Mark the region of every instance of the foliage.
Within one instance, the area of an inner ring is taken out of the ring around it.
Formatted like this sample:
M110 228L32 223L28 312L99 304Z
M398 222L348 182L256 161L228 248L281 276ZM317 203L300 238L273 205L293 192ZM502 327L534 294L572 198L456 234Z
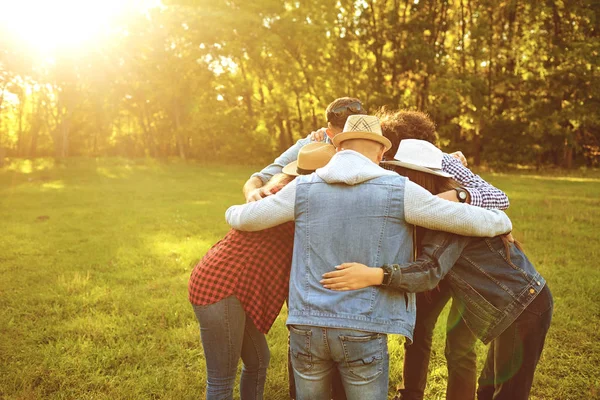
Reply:
M561 166L598 165L600 158L600 3L596 0L527 1L513 0L309 0L303 1L167 0L162 7L117 20L102 42L76 52L59 52L50 58L36 59L19 40L0 28L0 148L12 156L56 155L108 155L194 158L202 160L222 160L234 157L241 160L266 160L315 128L325 125L323 112L328 103L338 96L358 96L372 111L378 107L421 109L430 113L438 125L441 141L472 156L474 163L512 163Z
M0 173L0 218L3 222L0 238L0 399L202 399L206 378L197 322L187 299L187 280L195 262L229 230L222 217L227 205L244 201L239 188L254 168L145 160L71 158L61 165L50 159L14 162ZM596 267L600 246L596 223L600 217L600 174L578 172L563 177L513 174L485 176L489 181L505 190L512 201L508 212L515 226L514 236L524 243L528 255L548 282L556 302L553 320L536 376L531 399L594 399L600 394L600 293L597 289L600 273ZM267 381L266 399L287 399L285 309L268 335L272 356ZM442 317L436 329L427 398L443 398L446 381ZM402 340L397 337L390 338L390 391L400 382L402 363ZM486 348L478 346L480 370Z

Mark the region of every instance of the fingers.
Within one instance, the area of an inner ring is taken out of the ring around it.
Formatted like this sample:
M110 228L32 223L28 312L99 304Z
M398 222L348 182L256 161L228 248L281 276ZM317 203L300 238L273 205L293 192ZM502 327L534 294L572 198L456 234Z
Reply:
M321 128L316 131L310 133L310 140L313 141L323 141L325 138L326 133L326 129L325 128Z
M248 203L260 200L262 198L260 189L255 189L248 193L248 195L246 199L247 204Z
M260 196L252 195L251 195L246 199L247 203L254 202L260 200L261 198Z
M331 285L323 286L326 288L330 290L339 291L347 291L352 290L352 288L345 286L343 285L345 284L334 284L336 285Z
M468 163L466 158L462 152L461 151L457 151L453 153L452 152L451 156L457 159L465 166L467 166Z
M325 281L329 281L328 283L324 283L323 286L327 289L333 290L340 291L352 290L352 286L346 282L336 282L333 280L323 280Z
M322 275L322 278L326 279L337 278L341 277L345 275L343 271L330 271L332 272L328 272Z

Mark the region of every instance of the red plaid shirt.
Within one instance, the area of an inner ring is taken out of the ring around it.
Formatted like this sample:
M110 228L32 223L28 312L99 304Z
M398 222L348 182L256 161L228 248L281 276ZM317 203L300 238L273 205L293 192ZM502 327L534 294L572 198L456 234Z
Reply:
M294 222L289 222L266 230L255 232L244 232L232 229L226 236L211 248L193 270L188 285L189 301L195 305L206 305L215 303L234 294L241 303L246 313L252 320L260 332L267 333L277 317L288 295L289 281L293 247L294 229Z

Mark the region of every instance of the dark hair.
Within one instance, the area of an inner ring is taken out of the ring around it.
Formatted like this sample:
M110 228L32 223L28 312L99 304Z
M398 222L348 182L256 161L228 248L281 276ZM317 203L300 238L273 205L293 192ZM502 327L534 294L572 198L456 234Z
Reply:
M438 138L435 124L431 119L428 114L420 111L400 110L395 112L387 110L386 108L381 108L376 114L381 123L383 135L389 139L392 143L392 147L385 153L384 158L388 160L393 159L398 149L400 141L406 139L418 139L427 141L437 146Z
M327 121L337 128L342 129L346 122L347 118L351 115L360 114L365 115L367 112L358 98L344 97L335 100L327 106L326 113Z
M420 171L413 170L408 168L398 166L394 166L394 171L401 175L406 177L411 181L419 185L434 195L460 187L459 183L453 179L439 176ZM415 244L419 253L421 250L421 242L426 229L421 227L416 227L417 231ZM501 238L505 248L505 253L510 262L510 252L508 235L502 235ZM515 239L513 243L519 250L523 251L522 244Z
M407 177L411 181L419 185L434 195L460 187L459 183L453 179L411 169L399 166L394 166L394 171L403 176Z

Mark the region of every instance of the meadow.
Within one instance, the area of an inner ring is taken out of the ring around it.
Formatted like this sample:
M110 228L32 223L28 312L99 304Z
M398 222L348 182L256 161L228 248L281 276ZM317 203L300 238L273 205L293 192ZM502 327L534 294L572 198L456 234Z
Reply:
M256 166L201 165L190 163L162 163L150 160L96 159L72 159L60 165L48 159L15 161L0 171L0 399L196 399L204 397L205 373L198 326L187 298L187 281L192 268L205 252L229 230L223 216L227 206L243 202L241 186ZM600 172L582 170L572 174L523 172L483 174L484 178L505 191L512 202L508 214L513 219L515 237L523 243L530 258L547 280L555 301L554 317L533 387L531 399L563 400L600 398L600 272ZM287 399L285 308L268 336L272 354L265 399ZM441 319L436 331L426 399L443 399L446 374L443 347L445 319ZM403 339L391 337L390 396L401 377ZM480 343L478 351L482 357L486 348Z

